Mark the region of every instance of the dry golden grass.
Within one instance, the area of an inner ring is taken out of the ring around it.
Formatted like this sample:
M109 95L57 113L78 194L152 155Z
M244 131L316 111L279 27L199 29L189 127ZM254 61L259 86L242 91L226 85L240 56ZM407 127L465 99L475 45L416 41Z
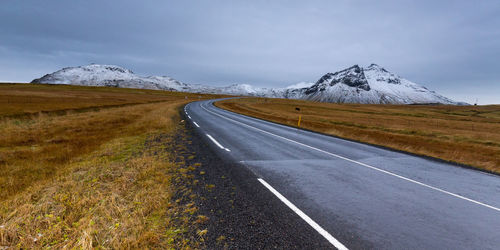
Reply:
M196 247L198 243L189 236L188 232L195 222L196 207L191 203L182 203L177 196L183 187L176 181L189 178L188 167L174 161L176 156L167 147L172 144L173 136L180 127L179 109L190 100L185 98L186 94L160 91L124 90L109 88L87 88L68 86L0 85L0 122L0 247L9 246L19 248L72 247L83 248L99 247L104 248L175 248ZM5 96L14 96L14 92L18 101L38 95L37 105L19 102L15 103L15 109L1 102ZM199 95L187 95L192 99ZM65 102L58 102L65 98L70 98ZM212 97L205 95L201 98Z
M99 107L108 107L144 103L167 101L176 100L187 98L191 100L201 98L205 98L209 95L151 90L102 87L91 87L64 85L26 84L16 84L0 83L0 117L14 117L25 116L29 114L36 114L40 112L47 113L66 114L62 111L75 112L93 110Z
M465 164L496 173L500 173L500 122L500 106L496 105L484 106L444 106L396 105L375 105L319 103L296 100L256 98L246 98L242 99L234 99L217 102L217 106L236 112L296 127L299 113L294 109L300 106L302 116L301 127L327 134L388 147L412 153L434 157L457 163Z
M145 137L119 138L103 145L101 149L88 156L67 165L53 180L37 183L24 192L1 204L1 214L0 245L24 248L39 248L43 247L68 248L139 248L196 247L198 242L194 241L187 235L194 222L193 215L197 208L191 204L178 204L174 196L179 187L175 185L174 179L179 176L181 167L173 162L168 154L160 154L144 147ZM167 140L160 143L169 143Z
M117 137L138 135L158 129L159 123L154 120L144 121L164 106L175 105L179 106L183 101L170 103L148 104L106 109L94 112L79 113L61 116L47 116L41 115L29 120L19 120L15 119L0 121L0 180L0 200L18 192L40 180L45 180L56 174L61 165L68 163L75 157L91 152L110 140ZM165 113L154 118L161 119L166 126L173 121L167 121L173 113Z

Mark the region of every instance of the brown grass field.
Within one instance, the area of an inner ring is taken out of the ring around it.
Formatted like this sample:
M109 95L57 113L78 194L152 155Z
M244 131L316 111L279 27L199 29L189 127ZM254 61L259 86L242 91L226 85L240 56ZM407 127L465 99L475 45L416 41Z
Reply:
M27 248L197 248L202 240L202 236L193 237L193 231L204 217L196 218L196 208L192 202L179 202L186 199L177 196L188 188L178 184L179 180L189 179L189 170L194 166L187 166L177 160L173 140L177 131L182 128L179 111L183 105L193 100L218 97L210 95L199 95L161 91L53 85L9 84L0 84L0 247Z
M500 174L500 105L480 106L455 106L441 105L437 106L417 105L373 105L320 103L296 100L257 98L243 98L217 102L216 106L239 113L295 127L297 127L299 112L294 109L299 106L302 119L300 127L319 132L353 140L379 145L420 155L430 156L452 162L469 165L481 169Z
M60 114L66 111L73 111L77 112L91 110L95 110L100 107L114 107L135 104L177 100L188 97L190 100L201 98L206 95L191 94L178 92L170 92L151 90L114 88L59 85L33 84L14 84L0 83L0 118L5 117L16 117L40 113L53 113Z

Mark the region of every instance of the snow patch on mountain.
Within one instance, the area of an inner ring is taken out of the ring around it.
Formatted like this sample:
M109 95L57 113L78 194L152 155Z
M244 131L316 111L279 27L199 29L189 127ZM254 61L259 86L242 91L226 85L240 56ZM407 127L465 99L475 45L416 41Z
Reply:
M220 93L224 93L234 95L256 95L264 90L261 89L256 87L254 87L248 84L235 84L225 87L221 87L218 89Z

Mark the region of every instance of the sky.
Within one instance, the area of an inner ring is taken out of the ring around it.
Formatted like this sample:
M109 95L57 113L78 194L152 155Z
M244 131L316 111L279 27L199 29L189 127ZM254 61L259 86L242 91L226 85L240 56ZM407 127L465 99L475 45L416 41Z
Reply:
M405 1L310 0L306 1L280 0L267 1L213 0L180 1L154 0L133 1L129 0L2 0L0 7L0 82L27 82L63 67L85 65L92 63L118 65L129 69L140 75L166 75L184 82L220 86L238 83L245 83L260 87L283 87L300 82L315 82L325 73L338 71L356 64L363 66L375 63L405 78L458 101L483 104L500 103L500 0L466 1Z

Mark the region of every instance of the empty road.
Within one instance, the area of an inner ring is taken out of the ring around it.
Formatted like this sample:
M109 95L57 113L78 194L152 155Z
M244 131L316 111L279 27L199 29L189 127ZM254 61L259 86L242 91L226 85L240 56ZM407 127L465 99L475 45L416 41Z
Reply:
M388 249L500 249L500 177L494 175L424 158L289 127L229 112L213 106L214 100L189 103L185 108L186 115L197 131L205 135L208 143L217 150L219 155L251 170L262 185L305 221L335 247L342 249L365 248Z

